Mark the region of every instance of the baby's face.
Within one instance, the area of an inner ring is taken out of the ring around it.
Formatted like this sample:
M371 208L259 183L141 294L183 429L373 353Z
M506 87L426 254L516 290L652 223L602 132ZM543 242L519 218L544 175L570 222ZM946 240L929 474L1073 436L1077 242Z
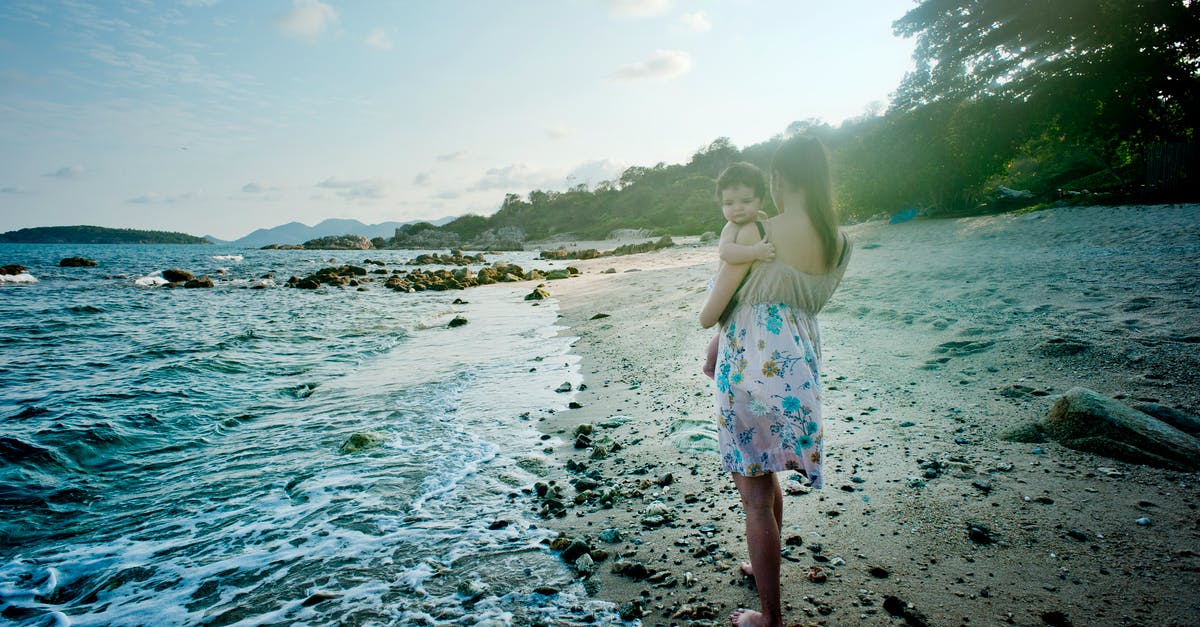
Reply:
M762 207L763 200L756 195L753 189L745 185L736 185L725 189L721 193L721 201L723 214L728 221L735 224L744 224L755 220Z

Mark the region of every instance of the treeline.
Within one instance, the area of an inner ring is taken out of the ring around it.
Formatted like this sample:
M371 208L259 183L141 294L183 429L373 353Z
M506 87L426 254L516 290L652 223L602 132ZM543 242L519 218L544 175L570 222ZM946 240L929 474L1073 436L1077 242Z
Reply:
M766 168L776 144L791 133L809 133L821 138L830 151L839 209L845 220L863 219L913 207L930 216L996 211L1021 205L1055 202L1175 201L1200 198L1196 128L1200 105L1200 3L1181 0L1055 0L981 0L967 4L951 0L924 0L894 24L896 34L916 38L915 69L907 75L884 111L866 114L833 127L816 119L793 123L781 136L740 149L723 137L698 150L688 163L627 168L616 180L561 192L536 190L525 196L509 194L493 217L465 216L438 228L426 223L404 227L404 234L439 232L465 242L504 227L521 229L530 240L566 233L583 238L600 238L617 228L646 228L656 233L695 234L717 230L724 223L715 201L715 178L726 165L741 159Z
M21 229L0 234L0 243L46 243L95 244L212 244L203 238L177 232L109 228L96 226L73 226L41 227Z

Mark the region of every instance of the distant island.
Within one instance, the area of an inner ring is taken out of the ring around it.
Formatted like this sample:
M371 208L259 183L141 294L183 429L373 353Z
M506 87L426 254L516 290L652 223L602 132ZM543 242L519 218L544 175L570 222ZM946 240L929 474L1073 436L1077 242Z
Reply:
M73 226L39 227L21 229L0 234L0 243L43 243L66 244L212 244L208 239L177 232L110 228L95 226L80 225Z

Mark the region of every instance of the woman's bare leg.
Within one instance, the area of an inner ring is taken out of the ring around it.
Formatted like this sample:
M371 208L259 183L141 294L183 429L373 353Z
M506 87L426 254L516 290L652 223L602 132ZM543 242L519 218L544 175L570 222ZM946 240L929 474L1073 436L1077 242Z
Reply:
M783 493L777 481L775 487L775 493L773 509L777 526L782 530L783 500ZM746 575L752 577L754 576L753 565L749 562L745 562L741 564L741 571Z
M782 624L780 592L780 520L777 516L782 496L774 473L755 477L748 477L734 473L733 478L739 492L746 515L746 533L748 550L760 599L761 613L748 610L738 610L731 618L735 625L774 627Z

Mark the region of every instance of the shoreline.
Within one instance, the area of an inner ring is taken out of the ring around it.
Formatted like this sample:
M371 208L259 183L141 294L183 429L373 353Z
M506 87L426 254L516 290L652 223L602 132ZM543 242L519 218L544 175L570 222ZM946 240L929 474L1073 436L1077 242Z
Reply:
M1021 421L1042 418L1059 395L1077 384L1110 395L1194 409L1200 405L1200 388L1188 375L1197 359L1191 338L1200 334L1186 288L1200 280L1187 234L1200 216L1200 205L1111 208L1103 217L1075 208L890 225L875 221L846 227L857 249L839 292L821 314L827 487L806 492L780 473L785 486L783 595L788 623L888 625L900 615L923 616L932 624L1054 623L1191 625L1200 622L1200 603L1187 592L1200 586L1200 532L1195 525L1200 477L1073 451L1057 443L1025 444L999 440L996 433ZM746 555L738 496L703 434L712 414L712 382L700 374L701 352L710 335L694 321L717 256L712 245L574 262L584 275L549 285L587 386L574 398L582 407L541 417L537 424L554 442L552 479L559 486L566 511L544 523L608 557L580 571L595 594L649 625L722 623L736 607L758 607L752 583L736 570ZM979 545L968 536L968 524L986 525L996 542ZM1099 264L1128 260L1127 274L1116 278ZM587 424L591 447L575 448L576 427ZM815 565L828 577L818 584L804 576Z

